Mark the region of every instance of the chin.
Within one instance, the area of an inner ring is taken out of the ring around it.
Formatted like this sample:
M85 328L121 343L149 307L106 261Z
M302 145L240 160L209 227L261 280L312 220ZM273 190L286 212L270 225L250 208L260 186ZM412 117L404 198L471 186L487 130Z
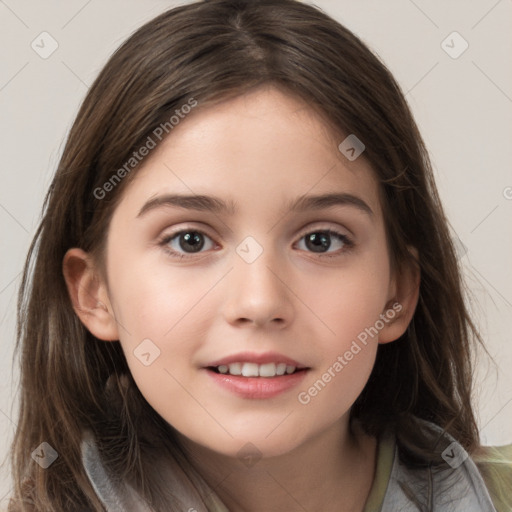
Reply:
M202 439L194 441L197 444L220 455L234 459L238 459L249 467L256 461L265 458L278 457L287 454L300 446L300 441L294 436L282 432L281 435L274 433L268 436L268 431L266 434L256 433L252 435L248 431L243 435L228 439Z

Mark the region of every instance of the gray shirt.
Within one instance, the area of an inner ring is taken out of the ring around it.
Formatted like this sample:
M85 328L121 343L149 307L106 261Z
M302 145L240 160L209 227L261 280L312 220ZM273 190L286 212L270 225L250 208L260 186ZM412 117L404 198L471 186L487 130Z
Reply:
M365 508L364 512L497 512L483 479L475 464L461 445L436 425L427 422L423 422L429 435L436 441L445 463L436 466L430 465L415 467L405 464L398 455L398 448L392 436L383 437L379 442L377 461L377 474ZM95 491L108 512L148 512L152 510L132 487L127 484L115 484L105 470L92 434L86 431L82 444L82 454L84 467ZM180 473L178 467L169 473L169 484L177 498L183 503L183 512L230 512L213 492L206 506Z

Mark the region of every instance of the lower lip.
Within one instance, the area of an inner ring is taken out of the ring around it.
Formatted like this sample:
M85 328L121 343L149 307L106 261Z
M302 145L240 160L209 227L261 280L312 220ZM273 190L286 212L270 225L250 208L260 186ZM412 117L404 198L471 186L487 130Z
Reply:
M251 399L265 399L274 397L291 389L299 384L305 377L308 370L304 370L298 371L292 374L286 374L282 376L270 377L249 377L235 376L227 374L221 374L205 368L208 375L219 385L239 396Z

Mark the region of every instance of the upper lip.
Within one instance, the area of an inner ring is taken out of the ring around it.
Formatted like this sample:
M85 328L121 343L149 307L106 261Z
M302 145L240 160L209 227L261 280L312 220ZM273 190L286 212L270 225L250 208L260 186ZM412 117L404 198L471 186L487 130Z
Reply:
M262 353L248 352L240 352L214 361L206 365L206 367L216 367L222 365L228 365L232 363L244 363L246 362L259 364L274 363L285 363L298 369L304 369L308 367L288 357L276 352L266 352Z

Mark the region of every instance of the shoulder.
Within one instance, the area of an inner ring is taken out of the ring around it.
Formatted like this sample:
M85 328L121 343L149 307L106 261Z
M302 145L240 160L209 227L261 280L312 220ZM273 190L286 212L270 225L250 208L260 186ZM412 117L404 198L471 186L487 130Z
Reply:
M512 444L496 447L486 446L480 447L476 452L471 455L479 470L484 480L494 504L497 512L503 512L512 510Z
M403 445L398 438L393 467L382 511L401 510L413 511L428 509L450 510L460 512L496 512L511 511L510 453L503 449L484 448L475 453L468 454L456 440L442 428L432 423L421 420L417 423L423 440L417 447L413 444Z

